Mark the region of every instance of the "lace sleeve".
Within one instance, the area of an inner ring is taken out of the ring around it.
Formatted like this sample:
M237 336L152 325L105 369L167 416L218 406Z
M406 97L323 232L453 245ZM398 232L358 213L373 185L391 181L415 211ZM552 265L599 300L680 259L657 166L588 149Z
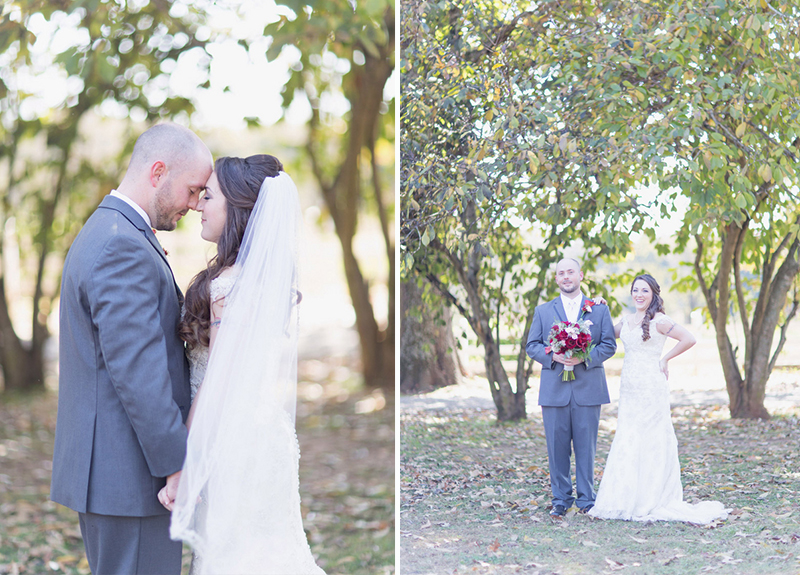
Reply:
M210 298L212 302L214 302L227 296L231 291L237 277L231 276L226 277L218 277L212 280L210 287Z
M236 280L236 276L228 276L226 277L218 277L212 280L210 288L211 321L210 326L213 327L219 326L221 323L222 310L224 306L223 300L230 294Z
M660 314L653 319L654 323L658 325L662 325L667 326L667 331L662 333L666 335L670 333L674 328L678 324L674 321L665 314Z

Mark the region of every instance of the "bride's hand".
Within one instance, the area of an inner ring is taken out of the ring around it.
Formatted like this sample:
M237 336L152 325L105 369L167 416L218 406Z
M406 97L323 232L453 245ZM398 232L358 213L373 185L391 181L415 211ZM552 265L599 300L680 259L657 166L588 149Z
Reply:
M169 497L167 493L167 487L165 486L159 491L158 496L159 501L166 509L171 511L173 506L173 501Z
M593 300L594 304L598 304L607 305L608 302L601 296L597 296L593 298Z
M667 360L661 359L659 363L660 369L663 374L664 374L667 381L669 376L668 371L668 364Z

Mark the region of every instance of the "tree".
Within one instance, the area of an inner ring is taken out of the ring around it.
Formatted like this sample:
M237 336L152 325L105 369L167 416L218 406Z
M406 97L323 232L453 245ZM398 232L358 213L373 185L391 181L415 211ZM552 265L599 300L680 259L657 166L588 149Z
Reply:
M495 3L454 5L434 30L444 30L430 56L425 88L439 97L425 119L435 123L448 104L459 101L459 121L476 102L492 102L468 119L447 145L477 164L460 166L466 181L483 179L476 160L501 157L504 162L494 169L519 174L524 157L508 163L510 147L528 154L532 176L545 172L549 183L566 192L554 208L540 203L533 224L544 225L554 210L568 210L578 198L587 210L581 220L569 215L573 223L606 224L598 241L619 245L614 228L631 229L641 221L642 212L669 218L679 194L691 201L674 249L680 251L695 244L694 278L685 278L685 289L701 289L715 333L731 402L732 417L768 417L763 405L766 381L784 344L788 325L797 313L797 295L787 305L787 295L797 288L800 217L795 166L800 148L798 117L798 19L800 8L794 2L746 3L709 0L685 4L659 0L643 3L579 1L541 4L533 14ZM426 214L418 219L412 203L409 231L429 243L440 233L435 227L450 215L445 198L448 187L464 190L455 174L439 181L445 210L435 210L416 202ZM478 63L488 58L497 72L474 85L471 99L440 78L452 74L468 80L475 66L453 67L460 62ZM745 331L745 352L734 349L728 334L733 316L739 319ZM480 13L487 23L481 34L466 36L463 31L481 30L460 20L467 11ZM612 208L622 202L637 208L633 220ZM655 201L644 200L643 186L659 191ZM644 221L642 229L653 240L652 221ZM512 45L525 39L526 50L515 51ZM527 57L527 69L512 64ZM507 89L521 101L502 95ZM461 60L451 47L461 46ZM491 19L498 11L506 20ZM480 137L470 140L478 126ZM497 209L498 218L509 210ZM662 253L674 248L662 245Z
M179 5L153 2L130 8L125 2L90 0L79 2L45 2L41 0L18 0L4 4L0 36L0 103L0 165L6 180L0 191L0 222L5 230L13 218L25 268L33 271L29 289L32 301L31 340L24 342L12 320L6 282L8 248L0 235L0 363L6 390L41 388L44 383L43 348L48 335L47 321L58 293L62 263L70 242L101 196L118 181L120 161L94 160L81 148L87 144L86 122L105 105L137 114L149 123L192 112L190 101L173 95L166 87L169 67L186 51L205 45L194 35L203 18L195 9L181 5L186 15L178 16ZM23 78L47 74L65 84L61 100L42 108L40 94L32 93ZM129 132L116 160L130 153L134 136ZM42 41L51 41L44 51L34 47L34 28L41 31ZM57 46L54 39L60 30L74 40L69 46ZM48 35L44 22L54 27L55 33Z
M441 298L431 294L424 281L421 288L414 281L408 281L401 284L401 326L400 391L404 393L423 392L459 383L463 370L457 351L457 345L453 333L452 319L453 315L451 308L443 302Z
M607 149L592 124L573 121L572 92L557 90L550 62L539 62L539 54L559 28L552 23L570 25L559 6L546 3L536 15L518 10L517 4L490 0L443 5L418 2L403 3L402 39L401 186L401 261L406 277L424 277L466 318L483 348L487 377L500 421L526 418L525 395L533 366L524 349L535 306L543 297L555 293L549 270L569 245L585 252L584 269L591 272L598 258L614 258L628 251L630 232L642 230L644 222L627 190L634 181L632 175L597 169ZM500 344L507 339L518 342L514 388L503 364Z
M284 104L287 108L296 100L306 99L311 104L311 117L307 124L308 136L305 147L313 173L333 222L342 248L345 273L356 317L356 326L360 341L364 380L368 386L380 386L386 391L394 390L395 252L392 226L394 206L392 200L394 157L389 153L394 146L392 101L385 97L386 85L394 70L395 17L393 1L351 2L352 9L343 9L342 4L318 0L306 1L286 0L280 3L291 9L294 17L282 16L280 21L266 28L264 33L274 37L268 53L271 60L287 47L297 48L299 55L284 93ZM379 325L372 301L370 285L353 245L360 217L365 215L367 207L377 214L383 238L388 270L387 290L389 295L386 326ZM326 110L324 101L343 95L349 108L343 117Z
M693 202L676 240L679 248L695 240L694 279L685 283L688 288L700 287L715 332L730 401L730 413L733 418L769 418L764 402L767 382L786 340L787 329L800 304L798 293L800 206L797 194L798 176L795 168L800 150L800 121L798 115L800 68L797 61L800 8L795 3L758 4L756 9L708 4L703 18L676 20L683 54L697 59L696 77L674 75L674 107L694 103L693 114L677 114L673 130L684 130L675 143L678 171L663 184L673 183ZM737 315L744 333L745 350L734 349L728 332ZM697 55L692 54L695 42L708 47ZM793 297L787 306L787 297L793 288Z
M691 202L674 249L681 251L693 242L695 250L694 278L686 278L685 289L701 289L714 330L729 393L731 417L765 418L764 397L767 380L786 339L787 327L797 312L798 232L800 221L796 166L800 149L798 106L800 5L789 2L761 2L745 3L711 0L687 4L659 1L644 3L601 3L573 2L569 7L571 26L552 50L538 53L560 72L554 86L571 93L572 118L597 126L607 152L603 166L617 174L632 174L636 182L662 190L655 207L667 218L678 194ZM728 331L737 315L746 336L744 353L732 346ZM794 285L794 298L787 306L787 297ZM662 254L674 248L662 244Z

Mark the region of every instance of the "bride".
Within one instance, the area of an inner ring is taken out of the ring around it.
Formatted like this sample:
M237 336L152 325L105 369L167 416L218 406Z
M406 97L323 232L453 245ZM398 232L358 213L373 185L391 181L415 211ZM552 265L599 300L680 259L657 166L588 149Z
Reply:
M665 315L659 285L651 275L644 274L636 277L630 289L636 313L625 316L615 327L615 334L624 344L625 356L622 370L617 428L594 506L588 513L597 518L643 521L667 520L703 524L728 517L722 503L709 501L692 504L684 503L676 438L671 420L668 383L668 362L694 345L696 341L692 334ZM662 350L668 337L677 340L677 344L661 358Z
M299 449L294 426L296 395L297 332L297 242L301 215L295 185L274 156L257 155L244 158L219 158L197 210L202 212L202 238L217 244L217 256L192 281L186 293L184 317L180 325L181 336L187 344L193 400L187 424L189 428L187 454L175 500L164 488L158 498L172 513L170 536L188 542L194 550L191 574L324 574L313 559L301 521L298 472Z

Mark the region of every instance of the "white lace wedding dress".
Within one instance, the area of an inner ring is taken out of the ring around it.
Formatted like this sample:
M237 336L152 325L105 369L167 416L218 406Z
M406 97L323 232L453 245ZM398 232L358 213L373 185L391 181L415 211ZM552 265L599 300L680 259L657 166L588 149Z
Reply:
M208 347L199 345L187 351L187 357L189 362L190 370L191 399L194 401L195 396L202 383L206 371L209 355L209 351ZM226 277L217 277L211 281L210 290L210 297L211 301L216 301L227 296L233 287L236 279L233 275Z
M672 427L668 383L658 365L667 336L657 332L658 323L675 324L666 315L658 314L650 323L650 339L643 342L641 325L630 327L627 317L623 320L620 336L626 350L622 370L617 427L594 506L588 513L597 518L643 521L667 520L703 524L728 517L722 502L707 501L693 504L684 503L676 436Z
M273 451L287 453L287 458L291 459L295 466L295 472L289 483L274 483L267 477L253 478L259 489L281 490L285 492L285 506L275 510L275 522L282 515L286 515L283 524L283 548L281 557L274 556L274 563L270 565L263 565L263 573L288 573L325 575L324 571L316 565L302 527L297 469L300 456L296 433L289 417L284 413L276 413L271 423L271 435L265 441L279 441L284 437L291 445L278 446ZM208 366L209 348L204 346L197 346L187 352L190 369L191 396L193 401L202 383ZM200 575L226 573L239 573L236 567L226 564L221 572L219 566L207 566L198 554L193 553L192 562L189 575ZM215 278L210 284L210 300L216 301L229 295L237 278L232 276ZM258 545L265 542L269 535L262 537L260 533L249 533L249 542L239 541L226 541L234 546ZM204 516L207 512L205 501L201 499L197 506L197 513ZM253 566L245 556L243 560L247 567ZM249 510L241 509L243 519ZM250 524L259 525L258 521L251 521Z

